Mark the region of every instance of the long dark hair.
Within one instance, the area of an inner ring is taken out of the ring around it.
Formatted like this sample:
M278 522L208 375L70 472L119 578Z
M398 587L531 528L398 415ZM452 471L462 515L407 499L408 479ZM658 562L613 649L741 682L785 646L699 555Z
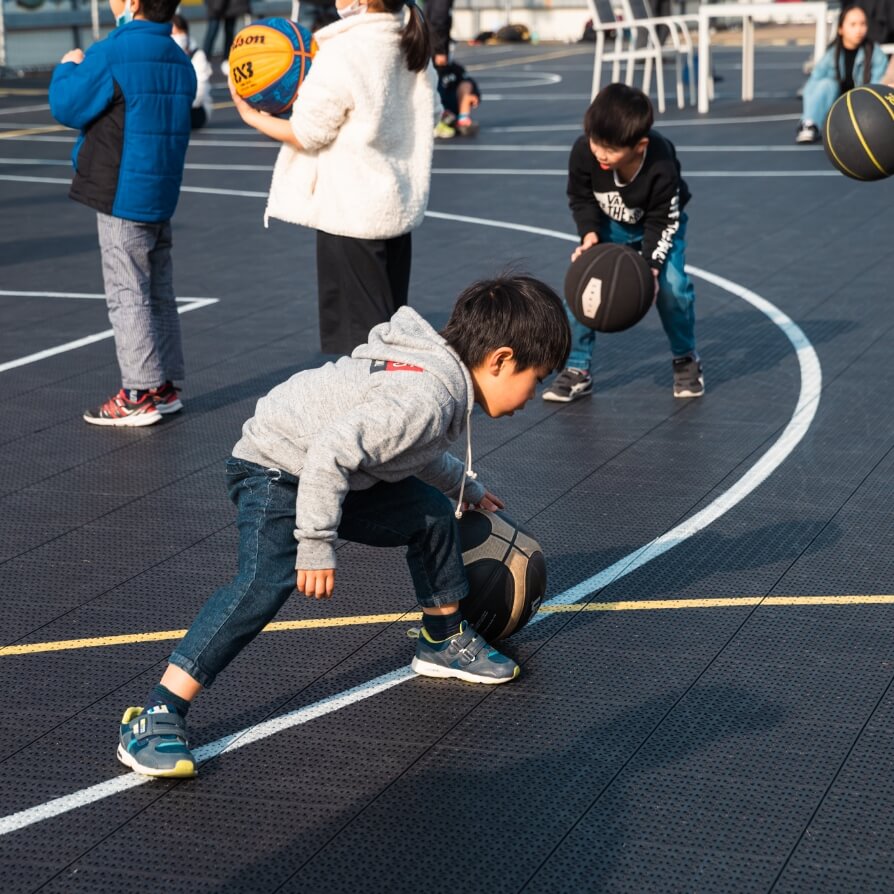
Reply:
M862 11L868 23L868 15L863 7L857 4L843 6L838 18L835 37L829 47L835 49L835 68L842 90L844 85L841 73L840 63L841 55L844 50L841 36L839 32L848 13L853 10ZM857 49L864 49L864 60L863 83L868 84L871 79L871 62L874 46L873 42L869 36L869 31L867 28L867 35Z
M409 18L400 32L400 46L409 70L415 72L420 72L426 69L431 59L431 46L429 33L421 11L415 2L407 3L403 0L381 0L381 4L386 11L393 13L399 13L406 4L409 11Z

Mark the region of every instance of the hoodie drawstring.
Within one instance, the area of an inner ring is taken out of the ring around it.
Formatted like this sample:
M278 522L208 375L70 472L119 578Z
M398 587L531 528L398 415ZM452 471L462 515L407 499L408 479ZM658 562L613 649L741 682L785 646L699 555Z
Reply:
M472 480L476 480L478 476L472 469L471 421L471 409L468 410L467 417L466 431L467 437L467 446L465 468L463 477L461 483L455 512L455 516L457 520L461 519L463 515L462 507L465 483L467 477Z

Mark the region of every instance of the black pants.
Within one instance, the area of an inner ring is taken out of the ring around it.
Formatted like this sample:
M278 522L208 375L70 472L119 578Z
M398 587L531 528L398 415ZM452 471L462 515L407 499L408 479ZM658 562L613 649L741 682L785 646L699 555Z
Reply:
M366 342L369 331L372 327L389 319L399 307L407 304L411 262L411 234L406 234L385 240L369 240L333 235L317 230L317 272L321 350L325 353L349 354L358 345Z
M452 14L453 0L426 0L425 11L428 21L431 39L432 55L449 54L450 33L452 24Z

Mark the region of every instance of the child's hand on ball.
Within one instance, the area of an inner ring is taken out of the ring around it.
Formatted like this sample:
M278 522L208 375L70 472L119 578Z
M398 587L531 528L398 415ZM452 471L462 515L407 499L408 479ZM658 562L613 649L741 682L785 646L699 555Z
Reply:
M464 502L461 506L462 511L473 508L489 511L496 511L504 508L504 503L500 498L486 490L484 497L476 504L472 504Z
M590 232L585 235L582 240L580 245L575 249L571 256L571 261L574 262L584 252L598 243L599 239L598 235L594 232Z

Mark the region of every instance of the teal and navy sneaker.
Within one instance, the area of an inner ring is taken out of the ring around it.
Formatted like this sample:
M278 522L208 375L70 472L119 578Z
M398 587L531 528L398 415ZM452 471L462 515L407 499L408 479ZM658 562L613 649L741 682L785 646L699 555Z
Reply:
M185 720L178 712L169 710L165 705L156 705L145 712L139 707L131 707L127 709L121 721L119 745L117 751L117 759L138 773L155 777L194 777L197 773L195 760L188 746Z
M415 656L411 663L412 669L421 675L442 678L455 678L469 682L489 684L498 684L508 682L519 676L521 669L514 661L490 646L465 620L456 636L440 642L432 641L423 627L419 633Z

